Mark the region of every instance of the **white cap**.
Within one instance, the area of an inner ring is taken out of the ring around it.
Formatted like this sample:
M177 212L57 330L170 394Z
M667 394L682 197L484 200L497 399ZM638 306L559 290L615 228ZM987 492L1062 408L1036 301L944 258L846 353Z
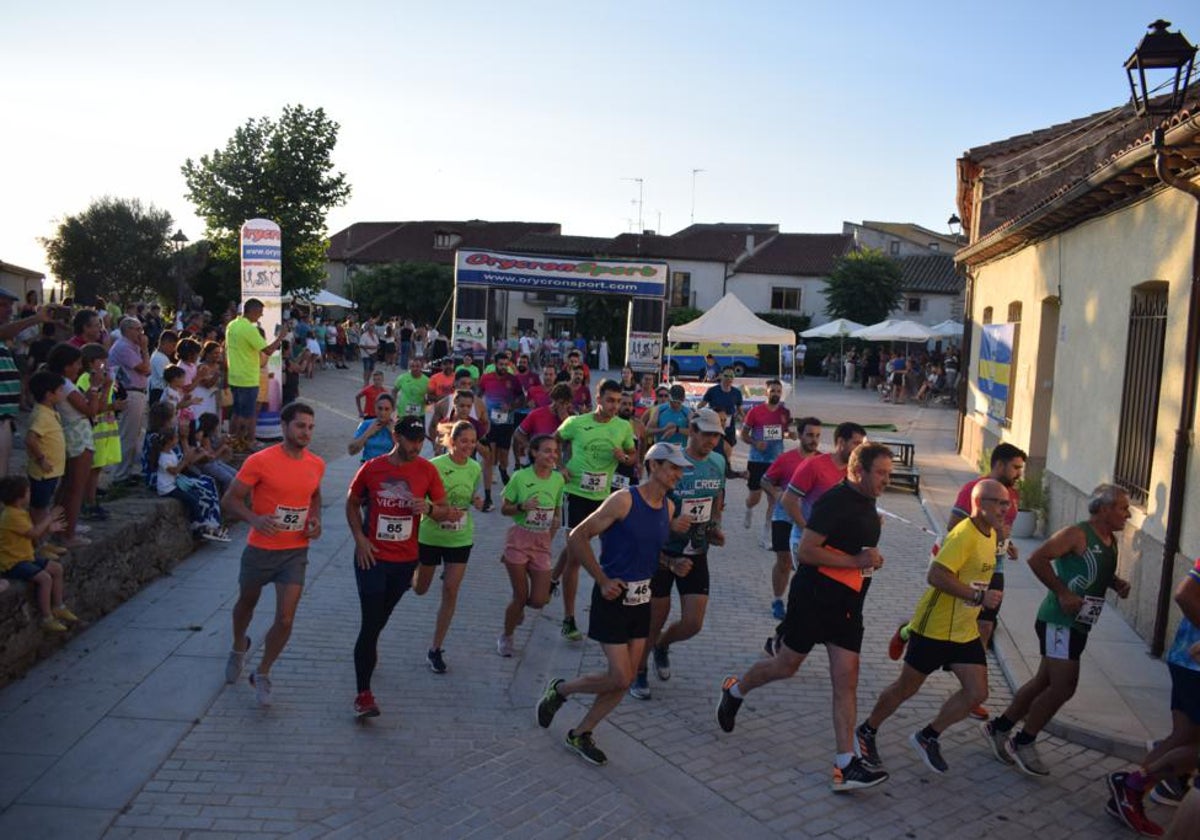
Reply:
M705 408L697 411L691 416L691 422L701 433L712 433L723 434L725 431L721 424L719 415L716 411L710 408Z
M681 447L675 443L659 442L650 447L645 456L645 461L666 461L686 468L691 466L691 462L686 458Z

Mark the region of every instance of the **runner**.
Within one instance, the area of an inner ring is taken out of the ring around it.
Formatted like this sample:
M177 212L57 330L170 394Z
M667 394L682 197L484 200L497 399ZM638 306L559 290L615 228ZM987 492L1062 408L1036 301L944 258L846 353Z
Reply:
M833 689L833 725L837 749L831 789L837 792L872 787L888 780L887 772L869 766L855 754L856 692L863 627L862 610L872 574L885 562L877 547L882 526L875 502L891 480L892 452L880 444L861 444L850 455L847 479L823 495L813 511L797 551L801 565L791 583L786 614L782 624L782 642L774 656L758 662L740 678L731 675L723 681L716 716L722 731L733 732L736 715L747 693L762 685L793 676L817 643L826 646Z
M466 419L475 427L478 439L488 431L488 423L483 403L468 386L459 390L449 397L434 405L428 425L428 437L436 454L442 454L449 450L449 434L455 422ZM460 384L469 382L469 377L465 375L459 379Z
M480 444L484 455L483 474L484 498L483 512L490 512L494 507L491 494L493 468L498 468L502 486L508 482L508 469L509 452L514 431L514 412L524 404L524 391L512 372L507 353L498 353L495 357L495 370L484 374L479 383L480 393L485 405L490 428Z
M783 386L778 379L770 379L766 381L767 399L765 404L756 405L747 412L741 431L741 439L750 446L747 467L747 483L748 493L743 522L744 527L748 529L752 526L753 510L762 498L761 480L769 467L783 452L785 439L792 437L790 411L782 404ZM763 531L769 528L771 511L768 505Z
M395 381L392 393L396 401L396 411L399 416L415 416L424 417L426 398L429 391L430 379L423 373L424 365L424 358L415 356L408 361L408 371L399 375Z
M573 528L597 510L610 493L613 475L618 464L632 462L636 456L632 428L628 422L615 415L620 402L620 388L617 382L606 379L597 386L596 408L593 412L568 418L558 429L557 436L565 462L567 527ZM577 626L575 618L575 598L578 586L580 559L572 554L569 543L560 553L553 572L552 581L562 580L564 607L564 617L560 634L569 641L581 641L583 637Z
M725 459L713 450L723 438L723 430L718 414L711 409L702 409L692 416L687 448L683 451L689 464L671 496L679 513L672 523L672 533L662 552L659 566L651 581L651 625L647 644L639 661L638 673L629 694L640 699L650 699L646 670L649 653L653 652L656 676L663 682L671 678L669 645L694 637L702 630L709 594L708 547L724 545L725 537L721 529L721 515L724 507ZM679 591L681 617L663 631L663 627L670 612L672 586Z
M660 442L647 451L648 480L637 487L611 494L598 509L573 529L568 538L570 550L595 581L592 592L589 637L601 644L608 666L606 673L590 673L569 681L559 678L551 679L536 707L537 725L547 729L569 695L592 694L597 696L583 719L566 734L565 745L593 764L604 765L608 757L594 744L593 729L620 703L633 678L644 647L650 624L650 579L659 566L659 553L668 538L674 505L667 497L689 463L677 446ZM601 400L616 399L620 389L616 382L607 381L600 384ZM598 563L589 542L598 535L601 540L601 557Z
M641 475L641 456L645 449L645 426L635 415L633 394L628 392L622 392L617 413L618 417L630 423L632 429L635 448L635 457L631 462L618 464L613 476L612 485L612 490L625 489L638 483Z
M1183 614L1172 644L1166 657L1172 681L1171 699L1172 730L1169 736L1156 744L1142 760L1139 768L1131 772L1113 772L1106 777L1112 797L1107 804L1107 812L1137 832L1150 836L1160 836L1164 831L1145 815L1142 799L1148 790L1155 801L1179 807L1188 787L1188 778L1197 765L1197 752L1200 747L1200 559L1176 588L1175 599ZM1181 812L1173 822L1182 828L1185 814ZM1199 823L1193 821L1191 825L1194 830Z
M866 438L864 427L852 422L844 422L834 429L834 452L822 454L803 460L789 479L786 491L782 497L782 506L793 523L791 534L791 547L794 555L802 538L807 519L823 494L840 483L846 476L850 455Z
M1033 552L1028 561L1029 568L1049 590L1038 611L1035 626L1042 657L1037 673L1018 690L1002 716L985 723L982 728L998 760L1015 765L1028 775L1045 776L1050 775L1035 745L1037 735L1074 693L1077 685L1081 657L1091 629L1102 614L1105 592L1111 587L1122 598L1129 596L1129 583L1117 576L1117 535L1131 515L1128 493L1117 485L1103 484L1094 489L1088 501L1089 519L1061 529ZM1024 719L1024 729L1009 737L1016 724Z
M393 448L392 429L395 417L394 401L390 393L384 392L373 399L374 418L365 419L360 423L347 447L348 453L352 455L360 453L362 462L387 454Z
M475 427L467 419L454 423L449 435L450 452L436 457L431 462L440 476L449 510L445 518L436 521L427 517L422 519L419 531L419 554L420 564L413 589L416 595L423 595L428 591L436 568L444 563L442 593L431 646L427 653L427 660L432 671L439 674L446 672L443 644L456 608L458 594L473 544L473 515L471 509L482 510L484 500L478 493L482 472L480 465L473 457L477 443Z
M550 393L551 401L550 405L535 407L519 425L513 436L513 450L519 461L529 454L529 448L531 440L540 435L554 436L562 422L572 415L572 404L570 387L564 383L559 383L552 386Z
M801 462L818 454L822 424L818 418L806 417L795 421L800 445L797 449L786 451L772 463L763 477L762 486L771 502L771 550L775 552L776 557L772 572L772 586L774 598L771 605L772 616L778 621L782 621L785 613L784 597L792 571L791 533L794 524L782 504L782 498L791 477Z
M668 388L668 404L655 406L646 421L647 433L660 442L670 442L681 446L687 443L687 430L690 424L691 409L684 404L686 393L683 386L676 384Z
M380 369L372 373L371 383L359 391L355 398L356 406L359 417L369 419L375 417L375 400L382 394L389 394L384 385L384 375Z
M706 392L698 408L711 407L721 414L726 424L725 439L722 450L727 462L727 477L744 477L732 470L732 456L737 440L737 422L745 418L744 399L741 390L734 385L735 373L731 367L726 367L721 371L719 384L713 385Z
M437 523L452 516L441 479L436 468L419 455L425 436L420 418L409 416L399 420L393 428L394 446L386 456L372 459L361 466L351 483L347 495L345 513L355 545L355 575L361 610L361 624L354 651L357 694L354 704L356 718L378 717L379 709L371 690L371 678L377 662L377 641L395 606L411 585L418 555L416 518L424 515Z
M435 403L452 394L456 390L454 361L453 357L448 356L441 359L439 371L429 378L429 382L427 390L427 401Z
M1002 599L1003 591L990 587L996 559L997 536L1003 531L1005 515L1011 503L1005 485L987 478L972 487L969 505L970 517L951 530L930 566L927 576L928 587L915 607L908 652L899 677L882 692L868 718L855 730L862 760L875 769L883 766L875 743L878 729L904 702L913 697L933 671L946 668L959 680L961 688L943 703L937 716L926 726L910 735L909 741L928 768L941 775L950 769L941 754L939 736L950 726L967 718L971 709L982 703L988 694L986 657L977 621L980 607L996 608Z
M534 463L514 473L503 492L502 515L513 517L514 521L508 532L502 558L512 586L512 598L505 610L503 630L497 640L497 653L503 657L512 657L514 650L513 633L523 621L525 607L540 609L550 599L551 543L561 523L561 508L565 479L557 470L559 446L552 434L535 434L528 444Z
M321 502L320 483L326 467L323 460L307 450L314 431L314 410L305 403L291 403L281 410L282 442L248 456L220 502L228 517L244 520L252 526L240 561L239 596L232 610L233 642L226 666L226 683L236 683L242 672L252 642L246 634L264 585L275 583L276 609L273 623L266 635L259 667L249 678L261 706L272 705L271 668L287 643L304 584L308 545L321 535Z

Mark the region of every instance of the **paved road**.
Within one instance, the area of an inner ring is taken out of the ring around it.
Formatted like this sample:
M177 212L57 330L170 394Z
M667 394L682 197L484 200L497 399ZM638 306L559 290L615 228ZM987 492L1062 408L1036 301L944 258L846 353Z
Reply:
M911 731L925 724L955 683L940 673L880 731L880 750L893 779L879 789L841 797L828 792L833 749L825 658L818 650L794 680L764 688L747 699L734 734L720 733L712 716L720 679L754 661L769 630L769 555L756 545L758 532L740 528L745 483L734 483L729 494L729 545L713 555L713 587L707 626L701 636L672 650L674 677L664 684L651 677L652 700L627 699L595 734L611 762L595 769L564 749L560 740L584 707L570 700L548 733L534 725L533 706L545 680L602 667L596 644L568 644L558 637L559 601L530 616L517 633L518 656L503 660L493 652L508 587L498 559L506 522L496 513L484 515L446 648L449 674L433 675L423 662L438 602L436 588L423 598L406 594L381 640L374 688L384 714L363 727L352 722L353 676L351 652L358 625L349 536L339 510L354 461L333 461L326 482L326 533L312 551L308 584L290 647L275 668L276 706L262 711L246 684L217 689L240 547L206 547L179 567L177 581L207 616L195 624L180 614L159 620L175 634L190 634L191 657L171 676L162 730L146 725L147 736L178 739L157 767L125 769L117 756L96 757L95 772L142 773L132 797L104 835L111 838L222 837L777 837L882 838L1129 836L1104 814L1103 775L1122 763L1051 737L1042 744L1055 775L1033 780L997 763L973 725L962 724L942 737L951 774L939 777L926 770L905 742ZM920 594L930 538L918 528L888 521L880 546L888 561L870 591L860 691L860 717L898 670L884 653L887 638ZM318 405L318 452L335 453L354 425L348 397L350 378L320 377L305 395ZM9 818L78 786L104 788L104 780L82 773L61 779L49 772L10 798ZM154 625L154 601L139 596L80 639L104 639L106 622ZM887 493L881 504L916 523L925 521L917 498L903 491ZM0 710L12 710L48 677L35 675L0 694ZM1003 679L992 674L993 707L1008 699ZM111 662L114 673L136 667L136 650ZM805 406L836 422L836 406ZM210 697L212 705L191 709L192 697ZM264 627L261 618L252 629L256 644Z

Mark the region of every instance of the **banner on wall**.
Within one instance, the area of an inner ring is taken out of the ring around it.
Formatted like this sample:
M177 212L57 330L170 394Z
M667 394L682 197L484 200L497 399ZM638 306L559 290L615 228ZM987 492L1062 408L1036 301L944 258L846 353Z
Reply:
M626 364L636 372L643 373L657 373L661 364L662 354L662 335L658 332L632 331L628 332Z
M267 219L250 219L243 224L240 232L241 280L242 302L251 297L262 301L264 308L262 317L258 323L263 329L267 341L272 342L282 326L282 273L281 269L282 241L281 230L277 224ZM276 351L267 362L267 403L269 412L279 412L282 399L282 355ZM271 424L264 424L260 432L260 438ZM278 423L275 422L273 433L278 435Z
M477 286L537 292L572 294L587 293L628 295L633 297L663 299L667 292L668 266L664 262L621 260L590 260L467 249L461 249L456 254L455 281L458 286Z
M988 417L1001 423L1005 420L1006 408L1009 399L1012 376L1012 356L1015 325L1011 323L982 325L978 369L977 384L982 394L987 397Z
M454 353L470 352L476 357L482 359L487 356L486 320L477 320L455 319L453 326L453 349Z

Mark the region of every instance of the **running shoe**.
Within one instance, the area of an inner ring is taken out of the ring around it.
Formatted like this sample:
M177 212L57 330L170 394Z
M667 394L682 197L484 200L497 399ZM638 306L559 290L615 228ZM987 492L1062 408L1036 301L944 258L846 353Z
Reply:
M1044 777L1049 775L1049 771L1041 759L1034 741L1027 744L1017 744L1014 736L1005 740L1005 749L1007 753L1021 770L1027 774L1033 776Z
M557 687L565 681L561 678L551 679L536 707L536 719L539 726L546 729L550 726L555 715L565 702L565 698L557 692Z
M250 639L247 635L245 638L245 648L241 651L231 649L227 659L225 677L227 684L235 684L240 678L251 645Z
M980 723L980 730L987 740L996 759L1002 763L1010 765L1014 763L1013 759L1008 753L1005 747L1008 735L996 729L992 720Z
M739 682L735 676L730 675L726 677L722 684L720 697L716 710L716 717L718 724L723 731L729 733L734 730L736 715L744 700L734 697L729 690Z
M514 656L514 644L512 635L501 635L497 637L496 644L497 653L502 657L508 658Z
M856 756L852 758L846 768L834 768L831 789L836 792L841 792L868 788L876 786L888 780L889 775L886 771L867 767L863 760Z
M1176 777L1163 779L1151 790L1150 797L1153 802L1171 807L1178 807L1188 790L1189 776L1183 775Z
M41 629L48 632L67 632L68 627L56 618L52 616L47 616L41 620L40 625Z
M930 738L917 731L910 736L909 741L920 756L928 768L940 774L948 771L948 766L941 754L939 740L935 738Z
M564 618L561 628L561 634L567 641L574 642L582 641L583 635L577 626L574 617L569 617Z
M647 673L643 671L639 671L627 692L636 699L647 700L651 698L651 691L649 687Z
M786 608L782 599L776 598L771 605L771 610L773 618L778 621L783 621L786 615Z
M753 509L748 507L744 511L743 525L745 529L750 529L752 525L753 513Z
M432 672L436 674L446 674L447 668L443 655L444 651L440 649L430 649L427 653L427 661Z
M1141 792L1132 791L1126 784L1128 773L1121 771L1108 774L1106 780L1112 796L1105 809L1108 813L1131 829L1145 836L1158 837L1164 834L1163 828L1150 820L1144 812Z
M260 706L264 707L268 707L272 705L272 684L268 675L252 672L249 677L250 684L254 687L257 701Z
M877 750L876 739L876 734L870 733L865 729L865 722L857 727L855 731L856 738L861 760L870 769L881 769L883 765Z
M486 497L482 508L482 512L487 513L493 511L495 507L490 495Z
M656 675L660 681L668 681L671 677L671 668L669 655L669 651L667 647L655 646L652 651L652 655Z
M379 717L380 711L371 690L364 690L358 694L354 702L354 710L356 718Z
M80 619L64 604L53 609L52 614L55 618L68 623L76 623Z
M550 583L548 599L552 599L557 593L559 588L560 582L557 580L552 579Z
M905 639L900 635L905 625L901 624L897 629L889 641L888 648L888 655L891 660L898 661L903 654L906 644Z
M607 762L607 756L595 745L592 734L588 732L576 733L569 731L566 736L564 742L568 749L573 751L592 764L603 767Z
M981 705L974 706L968 713L971 718L981 721L986 721L990 718L990 714L985 706Z

